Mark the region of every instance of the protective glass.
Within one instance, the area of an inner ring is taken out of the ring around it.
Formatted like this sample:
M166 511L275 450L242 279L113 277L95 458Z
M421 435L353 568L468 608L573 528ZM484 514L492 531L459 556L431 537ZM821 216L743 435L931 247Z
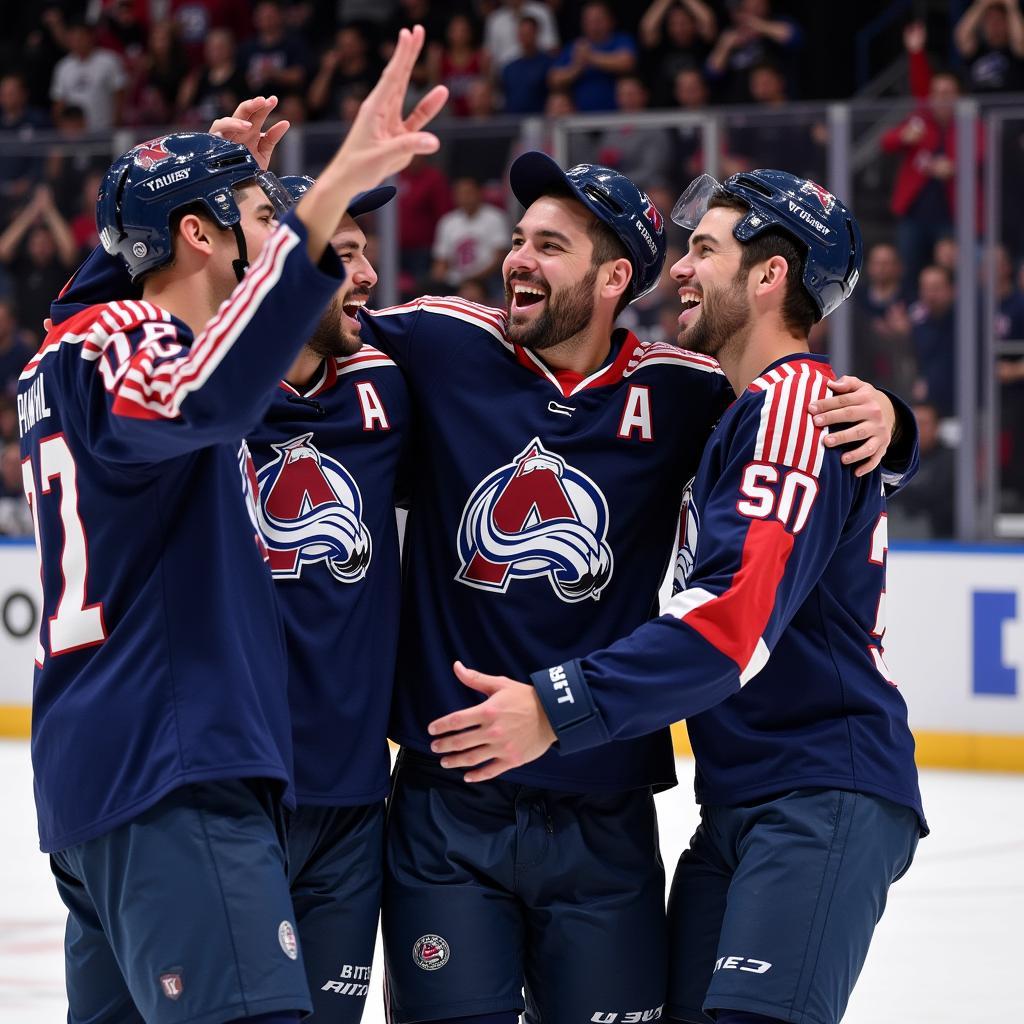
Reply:
M674 223L688 230L694 230L707 211L709 202L713 196L723 190L721 184L709 174L704 173L692 181L673 206L671 218Z
M279 217L296 204L288 190L272 171L261 171L256 176L256 183L260 186L275 209Z

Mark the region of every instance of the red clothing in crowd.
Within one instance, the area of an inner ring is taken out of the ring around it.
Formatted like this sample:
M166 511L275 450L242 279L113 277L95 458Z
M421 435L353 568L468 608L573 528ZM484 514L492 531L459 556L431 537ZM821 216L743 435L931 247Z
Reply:
M432 246L436 224L442 215L453 207L447 178L440 169L430 163L422 163L415 167L406 168L399 175L398 193L400 236L400 245L403 250L428 249Z

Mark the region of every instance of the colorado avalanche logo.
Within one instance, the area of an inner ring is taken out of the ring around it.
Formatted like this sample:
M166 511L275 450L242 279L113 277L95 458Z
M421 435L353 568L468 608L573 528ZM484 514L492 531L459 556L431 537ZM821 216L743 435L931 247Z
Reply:
M672 593L675 594L686 589L688 580L693 570L700 527L699 513L694 503L692 494L693 480L691 480L684 491L680 516L679 547L674 572Z
M643 198L645 201L645 207L643 211L643 216L650 221L655 232L661 233L663 226L663 219L661 214L653 202L644 194Z
M821 186L807 179L800 187L800 192L809 195L815 196L826 214L831 213L836 201L834 196Z
M167 150L163 143L167 136L163 136L140 144L134 149L134 162L146 170L151 170L158 165L166 161L174 158L174 154Z
M594 482L534 439L507 465L490 474L478 485L465 506L459 527L458 544L461 566L456 579L476 588L506 592L511 580L547 576L559 599L573 603L589 598L598 600L613 572L613 556L606 540L609 519L606 498Z
M258 471L259 498L256 511L259 527L268 549L272 573L279 578L298 578L307 563L324 562L331 575L340 582L353 583L365 578L371 559L371 538L362 520L362 498L356 482L341 463L320 452L312 443L312 432L272 446L279 455Z

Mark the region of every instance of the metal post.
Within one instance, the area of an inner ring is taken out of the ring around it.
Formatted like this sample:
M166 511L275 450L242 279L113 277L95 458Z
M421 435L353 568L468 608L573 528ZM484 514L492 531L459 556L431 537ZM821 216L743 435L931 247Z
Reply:
M999 235L1002 168L1001 164L1002 134L1005 114L993 112L986 117L985 142L988 158L985 162L984 200L985 204L985 268L983 306L982 371L981 442L980 449L983 454L980 530L985 537L994 537L1000 487L1000 472L997 451L1000 418L999 409L1000 390L996 382L996 346L995 329L997 298L996 294L995 249L1001 240Z
M828 189L848 204L852 204L851 144L851 123L849 105L835 103L829 105L827 111L828 131L829 138L827 156ZM850 373L853 367L852 302L843 302L828 318L828 340L829 354L837 373Z
M977 334L978 316L976 259L977 219L977 148L978 106L974 100L962 99L957 102L955 120L956 132L955 205L956 233L960 270L957 276L956 327L956 410L960 433L957 455L955 519L958 539L971 540L978 538L977 483L978 479Z
M395 305L399 302L398 282L400 273L399 254L399 224L398 203L397 198L393 201L386 204L377 211L377 224L379 245L378 266L377 305L381 307ZM397 177L392 177L385 183L396 187L400 187Z

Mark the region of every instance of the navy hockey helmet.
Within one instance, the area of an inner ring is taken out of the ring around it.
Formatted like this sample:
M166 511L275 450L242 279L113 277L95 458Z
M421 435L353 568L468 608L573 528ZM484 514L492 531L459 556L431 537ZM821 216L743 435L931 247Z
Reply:
M665 262L667 248L663 218L653 202L628 178L615 170L598 165L582 164L563 171L553 159L538 150L521 154L512 164L509 171L511 190L525 208L553 189L563 191L567 188L589 211L610 228L623 245L634 270L627 294L630 302L648 293L657 285Z
M852 293L860 274L863 256L863 245L857 221L845 204L817 183L780 170L760 169L733 175L720 184L707 173L695 179L675 204L672 213L673 222L692 231L704 215L713 195L727 195L739 198L749 206L748 212L739 219L733 232L738 241L745 243L767 230L778 229L793 239L804 253L802 283L819 311L819 319L828 315Z
M185 132L166 135L137 145L114 162L105 175L97 201L97 227L104 250L123 259L133 281L169 263L173 256L170 222L173 212L198 201L221 227L233 230L239 246L239 257L234 266L240 279L248 262L244 237L240 225L240 213L231 189L246 182L258 183L280 214L291 204L287 193L273 174L262 170L246 147L203 132Z
M350 203L346 212L354 218L374 211L387 204L398 193L394 186L383 185L357 194ZM315 179L306 175L282 175L279 180L287 191L293 203L297 203L301 198L315 184Z

